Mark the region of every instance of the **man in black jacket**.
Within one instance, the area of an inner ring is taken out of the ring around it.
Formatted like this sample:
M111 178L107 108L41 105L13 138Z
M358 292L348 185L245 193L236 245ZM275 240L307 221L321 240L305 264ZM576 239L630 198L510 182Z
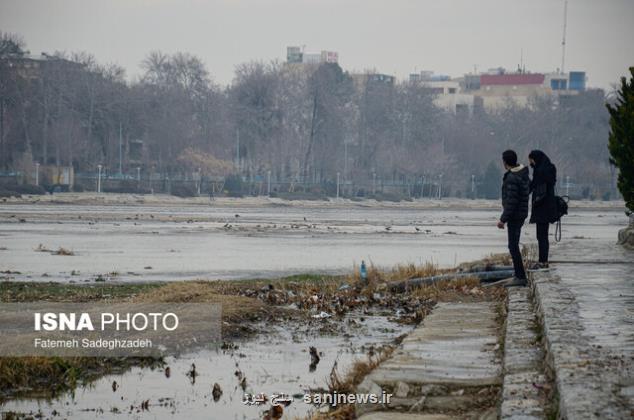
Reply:
M528 215L529 185L530 181L528 168L517 162L517 154L512 150L507 150L502 154L504 166L507 171L504 175L502 187L502 198L503 212L497 224L498 228L503 229L506 223L507 227L508 237L508 246L513 262L515 275L512 281L505 285L506 287L519 286L527 286L527 279L519 246L521 231L524 222Z

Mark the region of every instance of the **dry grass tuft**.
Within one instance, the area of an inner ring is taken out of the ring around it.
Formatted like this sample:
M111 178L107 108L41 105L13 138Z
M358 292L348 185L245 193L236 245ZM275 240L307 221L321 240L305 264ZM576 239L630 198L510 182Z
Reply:
M187 281L170 283L137 296L135 300L141 302L163 303L172 302L210 303L222 305L222 317L224 321L239 322L245 320L250 320L259 314L266 312L267 306L261 301L257 299L248 297L218 293L216 283L199 281Z
M355 393L356 388L370 372L376 368L381 363L390 357L395 347L391 346L386 346L372 356L368 356L368 360L360 360L354 363L348 372L343 377L338 373L336 363L331 372L328 382L329 393L348 394ZM356 418L355 409L353 404L339 405L335 410L330 411L326 413L315 413L309 420L328 420L332 419L339 420L351 420Z
M420 265L412 264L398 264L391 269L384 271L371 264L367 268L367 280L369 284L374 284L388 282L395 282L415 278L432 276L451 271L450 269L440 269L433 263L428 262ZM356 283L361 281L358 268L355 265L353 273L347 279L352 283Z
M80 382L88 382L108 373L118 373L126 370L133 366L154 366L162 364L162 359L146 358L115 358L77 357L1 357L0 361L0 393L11 391L11 396L19 396L22 392L26 395L32 395L33 390L39 390L47 396L53 396L58 392L73 388Z
M368 356L367 360L360 360L354 363L348 372L342 377L335 366L332 370L328 382L329 392L346 393L354 393L356 386L360 384L367 374L374 370L378 365L391 356L394 349L394 346L386 346L380 351L372 356Z
M456 267L459 271L476 270L476 271L485 270L489 267L494 266L505 266L512 265L512 261L509 253L499 253L497 254L492 254L480 260L462 263Z

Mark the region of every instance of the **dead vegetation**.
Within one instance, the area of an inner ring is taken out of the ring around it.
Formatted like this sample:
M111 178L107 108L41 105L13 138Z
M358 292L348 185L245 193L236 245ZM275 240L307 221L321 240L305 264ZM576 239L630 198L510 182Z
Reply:
M283 315L281 311L255 298L237 295L219 293L217 282L193 281L189 282L179 282L169 283L163 286L134 297L133 300L141 302L163 303L172 302L207 303L222 305L223 335L232 337L248 335L255 332L250 325L254 322L269 320L276 315L280 319Z
M387 345L382 348L370 354L366 360L360 360L354 363L352 367L346 372L340 373L335 362L328 379L328 390L311 390L314 392L337 394L355 394L356 388L371 371L384 361L389 358L395 348L395 345ZM311 416L309 420L351 420L356 418L354 405L350 404L338 405L328 412L318 412Z
M204 302L222 305L223 335L228 338L248 336L258 332L256 326L296 321L309 323L319 322L321 316L339 319L349 311L365 312L371 309L391 316L394 321L411 324L420 323L438 301L501 300L504 296L504 290L482 289L477 279L461 279L412 288L403 294L390 291L391 282L452 272L429 264L417 265L398 265L390 270L381 270L369 265L367 279L361 279L357 270L347 276L302 275L272 280L268 279L236 281L192 281L144 284L107 284L80 285L49 283L4 282L0 284L0 302L23 302L45 300L58 302L123 301L152 302ZM118 359L90 358L0 358L0 381L3 385L0 391L5 396L56 392L74 387L80 379L82 381L134 365L158 363L150 360L126 358ZM390 354L392 347L387 347L371 354L367 361L357 362L349 372L342 373L333 368L328 385L330 389L342 392L354 389L367 373ZM349 406L342 406L320 418L348 419L353 412ZM504 263L504 257L492 256L485 264ZM35 251L52 252L41 245ZM347 325L336 323L344 331Z
M72 256L76 254L71 250L61 247L60 247L56 251L52 252L53 255L68 256Z
M39 252L44 252L52 254L50 255L69 256L74 256L75 254L73 251L63 247L60 247L56 250L52 250L40 243L34 250L34 251Z
M163 364L162 359L132 357L122 358L72 357L0 357L0 404L4 398L24 396L53 398L61 392L74 388L79 384L89 383L106 374L124 372L133 366L157 367Z

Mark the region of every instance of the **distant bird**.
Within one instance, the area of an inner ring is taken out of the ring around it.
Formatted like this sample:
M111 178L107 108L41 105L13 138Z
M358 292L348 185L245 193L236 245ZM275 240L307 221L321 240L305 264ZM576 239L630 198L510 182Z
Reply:
M415 230L418 232L420 232L420 228L416 227L415 226Z
M239 214L234 214L236 215L233 217L238 218L241 216Z
M115 381L113 381L112 385L112 389L114 393L118 388L119 386L117 382Z
M385 229L386 231L390 231L391 230L391 226L386 226Z
M305 217L303 217L303 219L306 223L307 222L307 218Z

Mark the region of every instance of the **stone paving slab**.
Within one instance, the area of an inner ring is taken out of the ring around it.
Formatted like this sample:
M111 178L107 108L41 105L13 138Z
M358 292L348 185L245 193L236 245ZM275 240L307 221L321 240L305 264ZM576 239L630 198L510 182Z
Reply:
M494 350L497 343L497 330L495 305L491 303L480 302L476 303L439 303L418 328L408 335L392 356L369 375L369 379L380 385L400 381L408 383L427 384L441 383L446 384L492 385L500 383L500 363L495 358Z
M545 273L535 273L533 287L539 315L544 333L548 361L556 377L560 415L567 419L617 419L634 418L634 252L625 250L616 244L594 242L583 247L559 246L553 259L567 262L554 265L554 269Z
M545 403L545 395L534 384L542 385L546 382L541 366L544 355L541 346L538 342L536 318L532 310L528 288L512 288L508 290L507 305L507 317L505 327L504 358L504 376L502 398L500 413L500 419L545 419L544 407Z
M479 395L470 395L465 389L473 389L474 394L482 387L495 386L501 384L501 362L497 355L499 326L496 321L496 304L487 302L469 303L439 303L417 328L410 333L388 359L371 372L357 388L357 392L380 393L384 390L394 394L389 406L381 407L356 404L357 414L361 415L369 411L390 409L404 411L446 412L453 410L468 410L478 405L483 397ZM364 415L363 419L383 418ZM397 411L391 411L388 415L396 415ZM437 417L410 417L424 419Z

